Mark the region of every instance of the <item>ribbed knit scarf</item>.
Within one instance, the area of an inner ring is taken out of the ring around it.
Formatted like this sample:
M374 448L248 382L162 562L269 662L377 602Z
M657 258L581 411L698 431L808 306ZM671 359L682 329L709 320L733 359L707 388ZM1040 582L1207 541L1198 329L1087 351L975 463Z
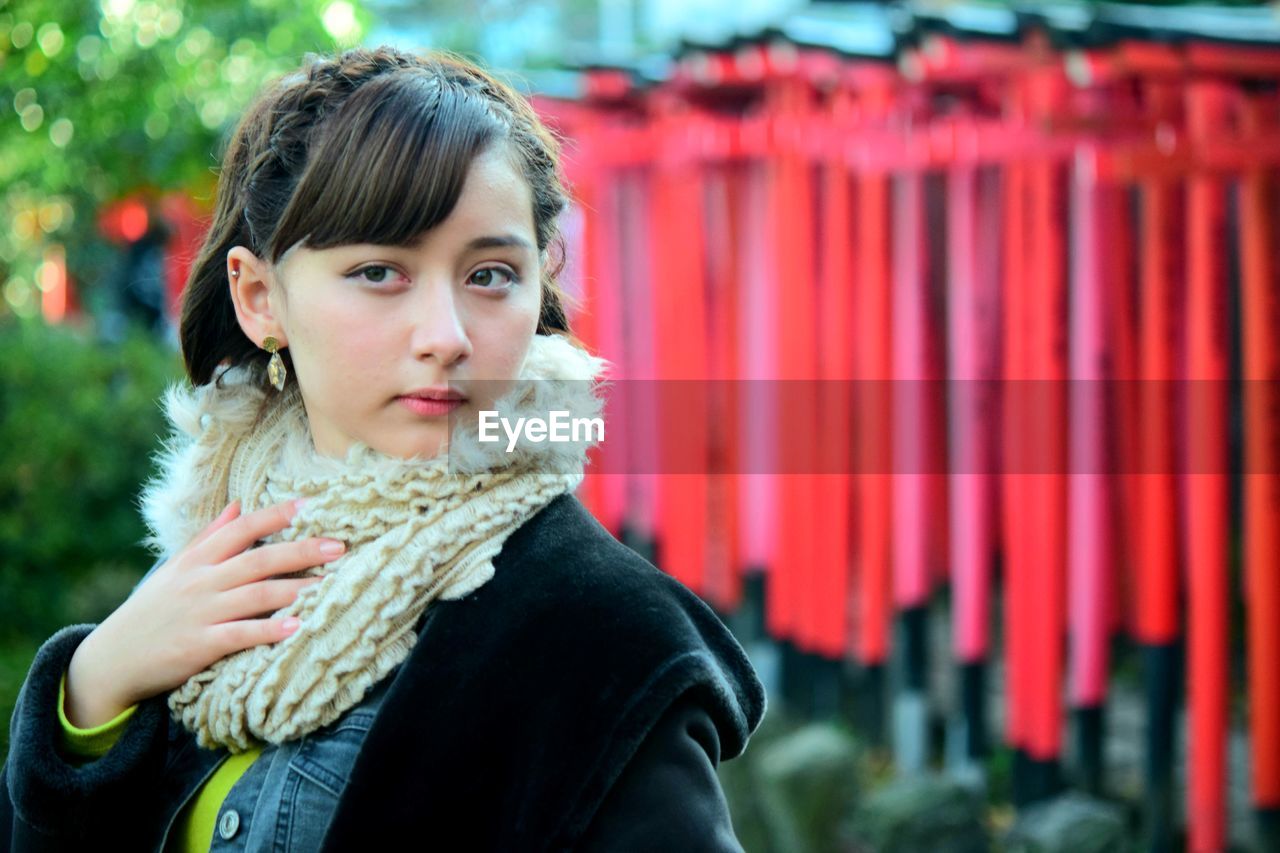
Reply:
M494 576L493 560L507 537L541 507L581 483L587 451L597 437L583 430L570 442L520 440L509 453L506 433L497 443L479 442L476 424L459 422L452 427L446 448L430 459L392 457L356 442L341 460L316 453L296 382L277 392L266 384L258 367L224 369L220 380L192 389L186 383L169 387L163 404L174 429L157 458L161 472L142 492L143 514L151 533L145 542L159 554L173 555L184 548L230 501L239 498L243 514L292 498L308 498L291 525L261 542L290 541L320 536L342 539L348 548L340 558L293 576L326 573L325 579L302 590L295 601L274 616L297 615L302 627L280 642L256 645L223 658L170 692L168 702L172 715L206 748L225 747L237 753L266 742L283 743L332 723L407 656L417 639L416 622L433 599L461 599ZM574 418L602 416L595 380L608 364L557 336L535 335L516 383L491 407L514 424L517 417L550 418L551 411L569 411Z

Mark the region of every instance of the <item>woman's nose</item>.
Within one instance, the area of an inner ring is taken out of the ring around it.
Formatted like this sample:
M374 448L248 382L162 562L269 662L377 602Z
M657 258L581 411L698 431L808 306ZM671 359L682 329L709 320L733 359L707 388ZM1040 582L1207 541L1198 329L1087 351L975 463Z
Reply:
M470 354L471 346L451 287L447 284L440 284L423 289L427 296L414 305L412 348L416 358L433 356L442 364L448 365Z

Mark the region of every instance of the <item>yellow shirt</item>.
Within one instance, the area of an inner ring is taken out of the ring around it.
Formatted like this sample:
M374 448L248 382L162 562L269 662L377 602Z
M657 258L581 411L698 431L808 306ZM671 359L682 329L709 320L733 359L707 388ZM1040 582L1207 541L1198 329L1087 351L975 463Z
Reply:
M176 853L207 853L212 843L216 821L223 801L235 783L262 753L259 747L240 754L230 754L217 768L178 815L175 834L170 837L166 850ZM64 672L59 691L58 712L63 734L62 745L69 758L91 760L102 756L111 749L125 729L138 705L131 706L111 721L90 729L81 729L72 725L65 715L65 693L66 673Z

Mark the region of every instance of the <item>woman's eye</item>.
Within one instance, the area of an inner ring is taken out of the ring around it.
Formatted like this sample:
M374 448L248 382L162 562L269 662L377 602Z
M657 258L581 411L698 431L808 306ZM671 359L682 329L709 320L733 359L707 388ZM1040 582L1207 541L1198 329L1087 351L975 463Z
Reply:
M363 277L367 282L378 284L388 281L390 276L393 272L392 268L384 265L369 265L358 270L351 275L358 278Z
M472 281L487 289L499 289L498 287L494 287L493 274L498 273L506 277L509 285L517 284L519 281L518 277L512 272L504 268L498 267L490 267L478 270L472 274ZM482 277L477 280L477 276Z
M519 277L514 272L502 267L490 267L478 270L473 273L469 281L480 286L484 289L504 290L504 283L494 275L499 274L506 278L506 287L519 283ZM360 268L349 276L371 284L382 284L391 282L395 276L395 269L385 265L371 265Z

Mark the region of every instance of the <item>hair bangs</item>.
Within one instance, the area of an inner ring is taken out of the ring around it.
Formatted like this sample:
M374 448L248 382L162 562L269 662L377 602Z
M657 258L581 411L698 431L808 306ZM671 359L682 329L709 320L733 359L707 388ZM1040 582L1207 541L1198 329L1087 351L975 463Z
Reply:
M384 76L362 87L328 120L268 248L274 263L295 243L318 249L360 243L397 246L412 246L423 233L446 219L458 201L472 161L489 143L505 135L505 126L480 98L428 74L408 73Z

